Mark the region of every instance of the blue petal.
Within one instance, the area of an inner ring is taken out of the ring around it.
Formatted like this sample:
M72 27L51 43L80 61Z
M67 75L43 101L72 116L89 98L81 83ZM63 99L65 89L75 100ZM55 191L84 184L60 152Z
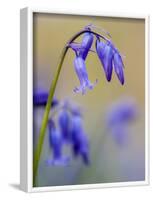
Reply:
M70 129L70 119L68 111L64 109L59 115L58 120L61 131L61 133L63 137L65 140L69 140L70 134L69 127Z
M115 71L117 76L119 80L122 85L124 84L124 76L123 67L124 67L122 59L119 53L117 51L114 55L113 62Z
M86 90L87 89L92 90L97 82L97 81L96 79L95 83L92 84L89 80L88 78L88 74L86 68L84 60L82 57L76 57L74 61L74 67L77 75L80 82L80 87L76 87L74 90L74 92L78 92L76 93L82 92L82 94L85 94Z
M83 161L85 164L89 164L90 163L89 158L89 144L88 139L85 133L84 132L83 128L82 119L80 116L75 116L77 115L73 116L72 121L72 127L71 131L72 139L73 150L74 156L78 156L80 155L82 157Z
M85 33L83 37L81 45L82 49L80 49L79 54L79 56L83 58L85 60L92 45L93 41L94 38L92 33Z
M48 124L49 132L49 143L51 148L53 149L54 153L58 155L58 157L61 153L62 143L63 142L62 140L62 136L59 130L56 129L58 128L56 128L54 123L51 119Z
M113 55L113 51L112 47L97 39L96 44L96 49L97 53L102 65L103 65L104 71L105 71L105 75L108 81L110 81L112 76L112 72L113 68L112 63Z

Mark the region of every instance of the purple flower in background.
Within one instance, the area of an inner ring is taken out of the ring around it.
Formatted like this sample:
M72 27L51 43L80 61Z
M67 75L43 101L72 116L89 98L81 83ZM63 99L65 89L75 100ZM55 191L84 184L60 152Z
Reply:
M85 60L92 45L94 37L92 33L85 33L82 40L81 47L78 53L79 57L81 57Z
M126 143L128 138L128 129L129 123L134 121L137 117L138 115L138 111L136 103L133 99L128 99L118 102L114 103L109 109L107 113L107 123L108 129L116 142L118 143L116 144L122 145Z
M114 126L112 125L119 124L127 123L131 121L132 121L136 118L137 114L137 109L136 102L132 99L128 99L124 100L114 103L110 108L108 112L108 119L109 125Z
M59 126L61 131L62 136L64 140L65 141L69 141L70 137L70 117L68 111L65 109L63 109L60 113L58 117Z
M96 79L95 83L92 84L89 80L88 78L88 74L86 68L84 60L82 57L76 57L74 61L74 65L75 71L77 75L80 82L80 87L76 87L74 90L74 92L79 93L80 91L83 95L84 93L85 95L86 89L92 90L97 82L97 81Z
M46 163L48 164L46 165L59 165L64 166L68 164L69 162L69 157L67 157L62 155L62 144L63 146L62 136L59 130L56 128L54 123L53 120L49 120L48 124L49 134L49 143L51 150L53 153L53 159L52 157L48 159L47 159Z
M84 131L83 128L82 121L82 117L78 114L80 113L74 112L73 114L71 128L72 142L73 152L74 156L79 156L79 154L82 158L84 163L87 165L90 163L89 154L89 142L87 136Z
M105 71L105 75L108 81L110 81L112 76L113 64L112 66L113 54L113 49L107 44L106 44L98 39L96 41L96 49L97 53L102 65L103 65L104 71Z
M117 145L122 146L127 144L128 140L128 131L126 127L120 124L117 125L116 123L116 126L112 127L111 133L112 137L116 143Z
M34 91L33 96L33 105L36 106L46 106L47 101L48 97L48 92L43 90L39 90L41 89ZM52 102L51 107L57 106L58 104L58 100L55 98L53 98Z
M83 126L82 114L81 109L79 106L71 102L66 99L65 101L59 102L59 105L56 110L50 118L48 122L49 147L50 147L52 154L46 161L46 164L51 166L55 165L64 166L68 165L70 160L70 157L62 155L62 151L63 145L70 146L72 145L72 150L75 157L77 156L81 156L84 163L87 165L89 164L89 144L87 136L84 131ZM57 120L56 122L56 118L54 119L55 114L58 114Z

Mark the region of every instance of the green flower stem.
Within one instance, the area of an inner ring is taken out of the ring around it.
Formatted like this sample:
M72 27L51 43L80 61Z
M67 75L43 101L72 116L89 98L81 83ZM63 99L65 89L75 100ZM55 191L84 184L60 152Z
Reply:
M36 179L38 168L39 163L42 150L45 134L48 121L49 113L51 108L51 104L54 94L57 83L60 73L64 59L69 48L69 46L68 45L74 41L77 38L84 33L87 32L93 33L93 34L102 38L107 41L109 40L103 36L99 35L99 34L94 32L86 29L79 32L72 37L65 46L63 50L61 55L59 65L58 63L57 71L51 85L49 92L49 94L47 102L44 113L42 121L42 124L40 130L38 141L38 143L35 150L33 160L33 186L36 187Z
M35 187L35 184L37 172L39 162L42 149L44 139L45 135L45 133L48 121L49 111L50 113L51 104L55 89L57 82L61 69L66 53L68 49L69 48L64 48L64 50L62 54L61 60L58 66L57 71L54 78L50 88L49 94L47 102L45 109L45 110L40 131L38 142L34 155L33 168L33 183Z

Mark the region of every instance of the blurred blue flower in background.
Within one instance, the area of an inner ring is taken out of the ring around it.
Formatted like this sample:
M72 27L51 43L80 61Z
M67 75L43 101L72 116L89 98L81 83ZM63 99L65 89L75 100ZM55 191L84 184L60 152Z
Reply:
M79 156L82 158L83 162L86 166L90 164L89 153L89 143L88 138L84 130L83 125L83 120L82 113L80 107L74 104L74 102L71 102L67 100L63 100L65 101L58 101L58 107L56 111L55 113L54 111L54 117L50 115L50 118L48 122L48 129L49 147L51 151L51 155L48 156L50 157L46 160L46 164L49 166L66 166L71 163L70 162L70 156L64 155L63 148L65 144L68 148L69 146L72 151L72 154L75 158ZM57 116L57 121L55 117L55 116L56 114Z
M137 119L138 115L138 108L136 103L134 99L130 98L129 98L116 102L111 106L109 108L107 112L106 118L106 122L108 130L109 132L110 130L111 134L118 145L122 146L123 145L127 142L128 138L128 131L129 123L134 121Z
M51 156L50 158L46 160L47 165L59 165L63 166L68 165L70 158L67 156L63 156L62 151L63 144L61 132L56 128L54 123L53 120L49 120L48 124L49 134L49 145L53 155L53 159Z
M73 113L71 128L72 139L72 143L73 151L74 156L79 156L79 154L82 158L83 162L87 165L90 163L89 154L89 142L86 133L84 132L83 125L83 121L82 117L78 111L77 113L76 109Z
M58 121L59 125L62 135L63 139L65 142L69 142L70 138L70 116L69 112L65 106L64 106L62 110L59 114L58 117Z
M44 90L40 89L36 90L33 92L33 105L36 106L46 106L47 101L48 97L48 92ZM58 100L55 98L53 98L51 105L51 107L54 107L58 105Z

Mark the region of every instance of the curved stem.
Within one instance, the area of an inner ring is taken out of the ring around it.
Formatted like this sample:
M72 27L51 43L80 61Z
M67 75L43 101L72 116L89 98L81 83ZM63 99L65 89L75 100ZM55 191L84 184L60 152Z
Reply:
M54 93L57 83L64 59L69 48L68 44L69 45L71 43L81 35L84 33L88 32L100 37L105 40L108 41L109 41L107 38L93 31L86 29L79 32L72 37L65 46L63 50L61 55L59 64L58 64L56 73L50 87L49 94L47 102L44 113L42 121L42 124L40 130L38 141L38 143L35 150L33 160L33 186L36 187L36 179L38 168L40 158L43 144L46 130L47 125L48 121L49 114L51 106L51 104Z

